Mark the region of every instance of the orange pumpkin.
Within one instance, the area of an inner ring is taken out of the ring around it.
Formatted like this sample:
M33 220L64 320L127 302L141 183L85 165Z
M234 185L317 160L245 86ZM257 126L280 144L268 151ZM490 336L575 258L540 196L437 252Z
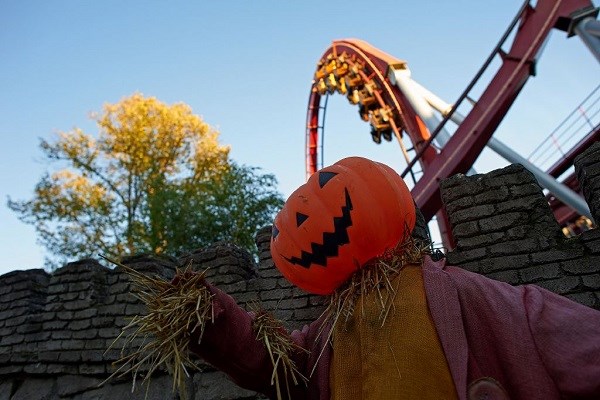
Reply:
M306 183L293 192L275 219L271 240L271 252L275 265L289 281L308 292L325 295L331 293L360 268L389 249L404 241L414 227L415 221L414 201L404 181L394 170L383 164L359 157L350 157L342 160L313 174Z

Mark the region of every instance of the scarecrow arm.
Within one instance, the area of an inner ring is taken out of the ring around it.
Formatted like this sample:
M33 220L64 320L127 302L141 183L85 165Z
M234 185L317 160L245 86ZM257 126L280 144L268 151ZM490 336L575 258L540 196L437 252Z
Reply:
M271 398L276 398L276 386L272 379L273 371L273 361L263 342L257 339L257 334L253 326L255 315L247 312L238 306L233 298L207 282L206 284L213 296L214 321L207 320L202 335L199 328L191 333L189 350L230 376L235 383L244 388L265 394ZM290 357L297 365L305 363L306 353L302 351L293 351ZM301 384L291 387L294 398L304 398L305 385ZM303 341L303 334L294 331L294 341ZM281 389L287 393L287 388ZM286 331L288 337L293 338Z
M591 308L579 304L541 288L534 286L526 286L523 299L528 317L529 326L540 355L548 371L557 385L562 395L566 398L600 398L600 312Z

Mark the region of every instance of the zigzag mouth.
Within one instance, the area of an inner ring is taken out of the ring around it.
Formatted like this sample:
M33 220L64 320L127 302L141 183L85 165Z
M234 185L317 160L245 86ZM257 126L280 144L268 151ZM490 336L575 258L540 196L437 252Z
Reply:
M290 263L301 266L308 269L312 263L323 267L327 267L327 258L337 256L339 247L349 243L347 228L352 226L351 212L353 209L351 199L347 189L345 189L345 205L341 207L342 217L334 217L334 232L324 232L323 237L322 244L311 242L311 252L302 251L300 257L283 257Z

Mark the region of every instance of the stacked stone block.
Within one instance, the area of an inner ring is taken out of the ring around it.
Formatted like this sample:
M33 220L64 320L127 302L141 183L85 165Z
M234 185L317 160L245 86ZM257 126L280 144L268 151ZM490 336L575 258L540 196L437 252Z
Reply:
M467 176L457 175L442 182L441 191L457 246L447 254L448 263L515 285L533 283L592 307L600 308L600 237L597 230L586 231L574 238L566 238L555 219L542 191L533 175L520 165L513 165L482 175ZM590 174L588 180L580 183L584 189L590 187L587 183L594 180L597 175ZM585 161L586 165L595 165L589 158L583 157L578 162ZM591 152L596 158L600 152ZM593 189L598 193L599 186Z
M0 399L66 399L123 398L131 388L130 378L125 382L117 380L101 388L97 388L114 370L112 363L120 358L121 343L115 341L131 318L144 312L144 306L132 295L131 284L121 268L108 269L94 260L88 259L69 264L50 275L42 270L16 271L0 277L0 334ZM141 259L128 260L129 265L142 271L167 277L172 274L174 266L163 260L149 258ZM115 392L115 387L121 388L121 396L105 397L108 392ZM113 350L106 351L114 341L116 345ZM162 387L156 393L167 393Z
M575 161L575 169L578 180L582 186L584 195L596 224L600 223L600 142L596 142L577 157Z
M41 269L24 271L17 271L9 273L0 277L0 376L24 371L25 365L29 365L29 370L36 365L29 362L36 359L38 346L50 338L49 334L42 331L44 320L40 313L44 307L47 290L47 284L49 280L49 275Z

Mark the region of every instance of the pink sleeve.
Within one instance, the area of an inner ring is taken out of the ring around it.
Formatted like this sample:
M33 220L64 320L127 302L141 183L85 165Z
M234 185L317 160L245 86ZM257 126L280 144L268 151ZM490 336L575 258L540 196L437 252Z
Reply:
M530 285L524 287L523 299L530 329L536 346L546 368L564 398L589 398L600 399L600 312L575 302L539 287Z
M198 340L198 331L192 332L190 343L190 351L197 355L228 375L238 386L261 393L271 397L275 396L275 387L271 383L271 377L273 369L271 360L262 342L258 341L252 327L253 315L240 308L233 298L210 284L206 284L214 295L213 300L215 315L214 323L208 322L200 342ZM292 355L297 365L304 364L305 352L298 351L298 353ZM302 332L294 332L292 337L299 345L303 344L304 336ZM295 388L294 392L303 388Z

